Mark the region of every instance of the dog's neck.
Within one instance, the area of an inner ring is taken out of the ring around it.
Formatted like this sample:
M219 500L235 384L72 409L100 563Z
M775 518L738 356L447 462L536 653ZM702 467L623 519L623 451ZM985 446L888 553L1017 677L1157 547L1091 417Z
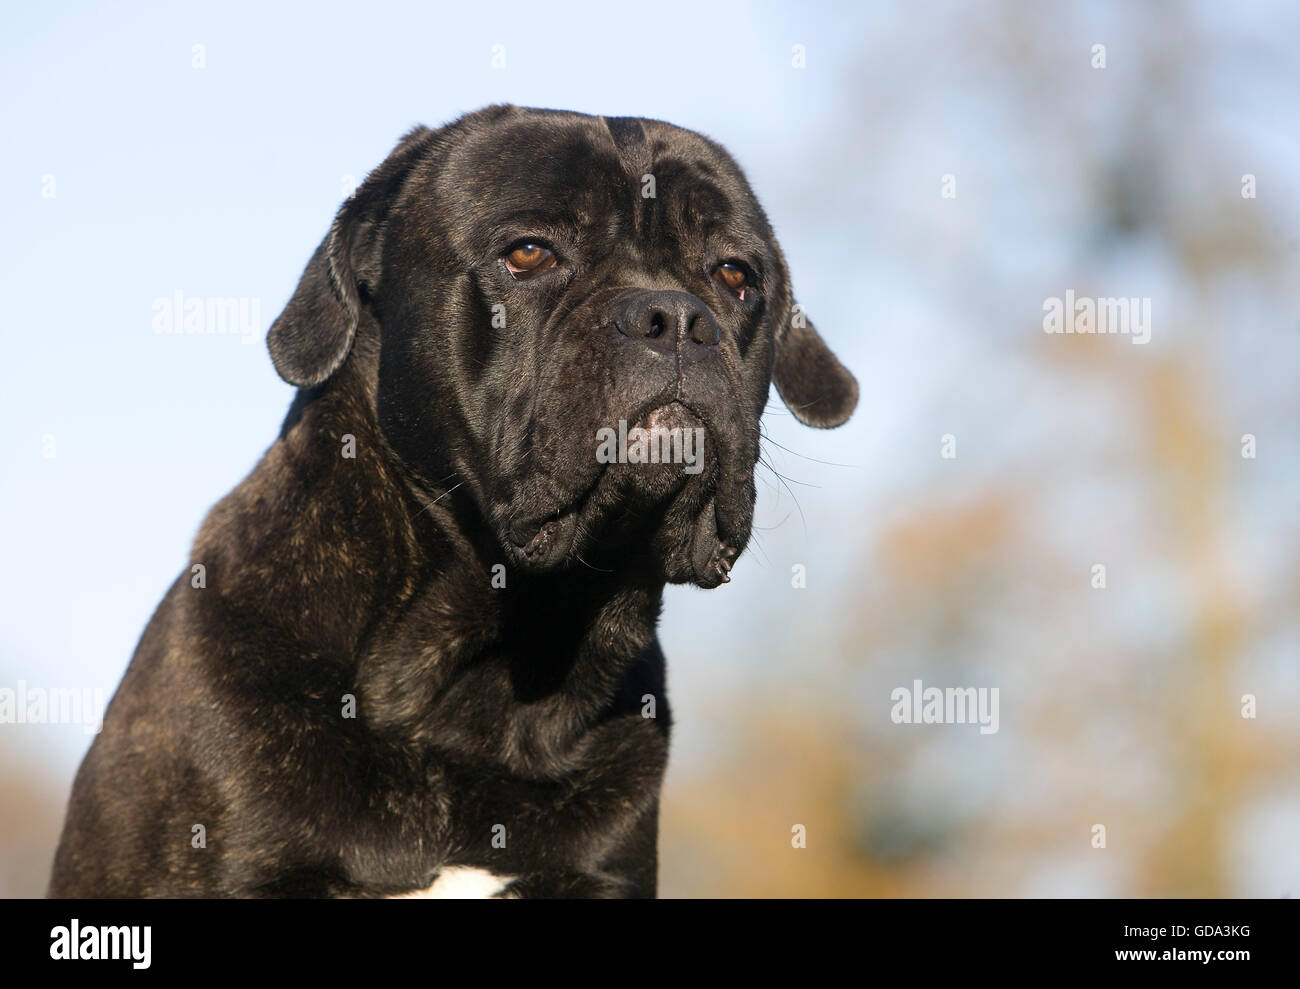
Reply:
M281 628L284 639L332 673L329 681L355 693L360 721L399 742L473 751L478 756L496 754L522 771L546 773L559 766L588 726L663 689L655 630L664 583L636 567L616 575L581 567L536 576L504 568L490 535L465 496L439 499L411 484L381 437L366 391L333 383L320 391L299 394L279 438L247 480L214 509L195 543L196 563L209 559L226 600Z

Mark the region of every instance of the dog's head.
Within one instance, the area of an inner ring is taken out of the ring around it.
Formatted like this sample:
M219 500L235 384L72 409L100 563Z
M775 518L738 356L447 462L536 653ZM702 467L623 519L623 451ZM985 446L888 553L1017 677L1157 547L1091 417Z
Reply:
M276 370L291 384L317 387L335 375L356 349L375 354L373 392L379 425L408 472L434 497L453 488L486 523L513 564L537 571L581 563L606 567L636 551L665 580L717 586L749 539L762 414L772 381L792 413L808 426L829 427L845 422L855 407L858 387L793 301L787 265L766 218L739 168L721 147L698 134L658 121L506 107L487 108L436 131L422 128L410 133L342 207L268 339Z

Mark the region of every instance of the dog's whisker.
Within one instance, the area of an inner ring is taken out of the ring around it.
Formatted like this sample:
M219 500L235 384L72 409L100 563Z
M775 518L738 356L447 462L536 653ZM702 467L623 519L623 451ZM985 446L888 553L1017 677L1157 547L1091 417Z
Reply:
M768 436L764 430L763 437L764 441L782 450L809 462L830 466L853 469L859 469L864 465L847 464L822 460L804 455L785 446Z
M595 572L602 573L615 573L615 569L607 569L595 567L586 561L576 549L573 554L576 559L585 566Z
M761 458L760 457L759 463L773 473L790 496L793 503L800 516L805 539L807 538L807 526L806 519L798 500L786 479L782 474ZM808 484L809 487L817 487L817 485Z
M424 506L414 517L416 518L428 511L457 489L467 482L462 480L445 491L440 495Z

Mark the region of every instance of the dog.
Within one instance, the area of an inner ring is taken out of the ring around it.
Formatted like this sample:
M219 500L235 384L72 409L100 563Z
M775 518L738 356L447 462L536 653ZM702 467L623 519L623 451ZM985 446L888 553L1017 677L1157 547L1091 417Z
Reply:
M54 897L650 897L656 894L658 806L671 720L656 628L666 583L723 584L750 537L762 414L772 385L800 422L822 428L843 424L857 404L858 385L794 302L787 265L766 217L735 161L713 140L660 121L498 105L407 135L343 205L267 339L277 373L298 389L278 437L248 477L208 513L190 560L153 615L76 778L48 892Z

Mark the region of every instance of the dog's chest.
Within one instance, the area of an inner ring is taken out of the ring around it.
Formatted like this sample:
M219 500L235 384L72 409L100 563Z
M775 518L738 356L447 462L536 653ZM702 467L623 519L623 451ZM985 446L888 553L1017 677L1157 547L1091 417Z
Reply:
M499 898L514 877L495 874L487 870L473 867L454 866L442 869L437 878L429 887L389 897L394 898L460 899Z

